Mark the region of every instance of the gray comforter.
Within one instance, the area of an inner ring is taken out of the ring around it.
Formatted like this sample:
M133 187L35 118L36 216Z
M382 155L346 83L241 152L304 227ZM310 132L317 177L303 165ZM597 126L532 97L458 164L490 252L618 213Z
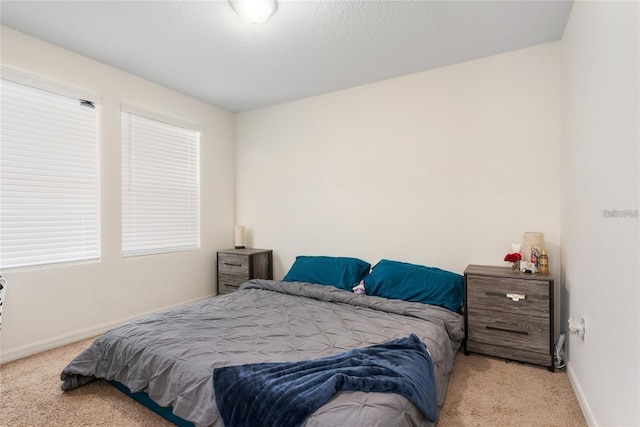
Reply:
M172 407L175 414L200 426L223 426L215 405L212 383L213 367L264 362L289 362L323 357L415 334L425 343L432 358L439 406L443 402L455 354L464 336L462 316L440 307L354 294L328 286L252 279L237 292L147 316L107 332L73 360L61 373L63 390L71 390L97 378L119 381L133 392L144 391L159 405ZM305 426L365 425L372 426L392 426L430 425L415 406L402 396L383 393L341 392L307 419Z

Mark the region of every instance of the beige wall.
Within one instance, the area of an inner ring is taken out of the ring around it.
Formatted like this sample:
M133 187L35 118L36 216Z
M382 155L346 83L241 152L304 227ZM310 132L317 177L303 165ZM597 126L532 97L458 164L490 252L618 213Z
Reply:
M513 244L521 242L524 231L544 231L553 273L559 273L561 175L560 160L561 132L561 48L558 42L477 60L240 114L236 118L236 198L237 220L248 228L250 246L275 249L275 278L282 278L298 254L316 254L359 257L372 263L387 258L440 267L460 273L471 263L506 265L502 260Z
M590 426L640 426L640 263L640 230L638 217L605 218L602 210L636 210L640 208L640 188L639 181L640 102L639 33L640 11L639 2L595 2L577 1L574 5L563 39L563 99L564 107L562 243L565 305L562 310L569 316L586 319L586 342L575 336L568 336L569 363L567 369Z
M147 312L212 295L215 291L215 251L233 245L234 203L234 144L233 115L217 108L84 57L32 38L2 26L1 55L2 65L102 95L100 156L101 162L101 261L33 269L1 271L8 281L3 315L1 344L2 362L101 332L106 328ZM121 259L120 106L122 102L185 120L198 126L201 131L201 249L194 251Z

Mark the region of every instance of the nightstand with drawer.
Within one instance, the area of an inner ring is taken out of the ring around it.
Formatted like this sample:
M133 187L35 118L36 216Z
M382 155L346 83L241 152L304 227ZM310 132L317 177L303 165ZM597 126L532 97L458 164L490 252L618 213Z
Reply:
M233 292L238 289L240 285L251 279L273 279L273 271L272 250L244 248L242 249L230 249L217 252L217 269L218 295L223 295Z
M553 372L554 324L553 320L554 302L554 281L551 275L521 273L508 267L499 267L475 265L469 265L464 273L465 283L465 353L480 353L502 358L543 365Z

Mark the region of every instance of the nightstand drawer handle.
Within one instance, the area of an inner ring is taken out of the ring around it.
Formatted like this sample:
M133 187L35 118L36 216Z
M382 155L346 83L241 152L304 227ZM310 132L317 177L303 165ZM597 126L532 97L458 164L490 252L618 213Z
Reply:
M224 262L224 263L225 265L230 266L240 267L243 265L241 264L232 263Z
M226 283L224 282L220 284L224 285L222 286L228 287L239 288L240 285L239 285L232 283Z
M526 294L508 293L507 292L506 297L509 298L514 301L524 300L526 296L524 295Z
M526 331L511 330L511 329L502 328L486 325L486 329L500 331L504 332L508 332L515 333L523 335L528 335L528 332Z

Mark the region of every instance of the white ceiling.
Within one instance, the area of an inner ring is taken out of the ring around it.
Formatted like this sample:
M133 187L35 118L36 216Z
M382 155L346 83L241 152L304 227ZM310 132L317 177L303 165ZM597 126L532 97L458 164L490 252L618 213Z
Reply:
M322 1L279 1L275 14L264 24L252 27L240 20L226 0L208 1L13 1L1 0L0 19L2 24L202 100L231 112L240 112L369 83L561 39L572 5L572 1L435 1L431 0L401 1L326 0Z

